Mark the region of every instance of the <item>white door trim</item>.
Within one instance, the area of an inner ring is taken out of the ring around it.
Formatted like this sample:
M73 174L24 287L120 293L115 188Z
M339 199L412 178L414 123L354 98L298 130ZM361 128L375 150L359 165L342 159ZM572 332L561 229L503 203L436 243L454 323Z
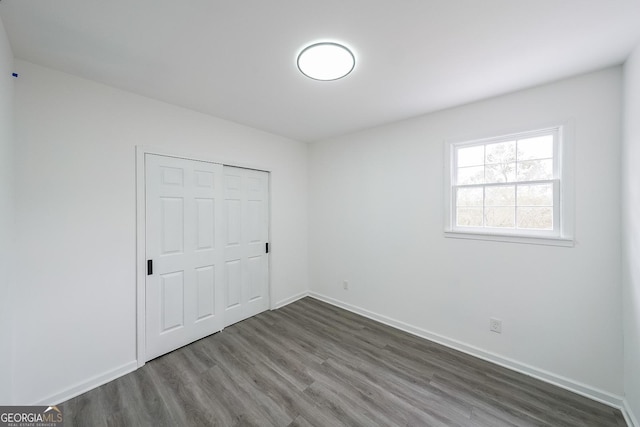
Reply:
M146 292L145 288L146 276L146 235L145 170L145 154L151 154L207 162L268 172L270 176L268 182L269 201L268 228L270 247L271 252L273 237L271 233L271 196L272 168L267 165L253 165L231 160L214 159L202 154L189 154L173 152L169 150L139 145L136 148L136 356L138 368L144 366L146 359L146 332L145 318L146 314ZM268 283L269 287L269 303L270 309L274 309L271 282L271 255L268 259L269 267Z

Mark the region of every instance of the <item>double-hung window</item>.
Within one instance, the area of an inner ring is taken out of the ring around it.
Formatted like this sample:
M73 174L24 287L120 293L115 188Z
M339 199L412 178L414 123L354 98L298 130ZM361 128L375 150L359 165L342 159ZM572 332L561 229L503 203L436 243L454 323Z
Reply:
M491 240L501 240L521 242L566 245L571 245L566 195L566 167L563 163L563 127L559 126L497 137L448 144L448 194L448 215L446 229L448 237L485 238Z

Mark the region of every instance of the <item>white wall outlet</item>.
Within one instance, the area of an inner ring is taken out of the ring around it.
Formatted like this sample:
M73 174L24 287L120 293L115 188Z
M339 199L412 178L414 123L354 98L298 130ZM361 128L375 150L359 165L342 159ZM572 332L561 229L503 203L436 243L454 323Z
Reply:
M343 283L343 288L344 290L348 290L349 288L349 282L346 280L344 280Z
M502 322L500 319L494 318L490 318L490 331L501 334L502 330Z

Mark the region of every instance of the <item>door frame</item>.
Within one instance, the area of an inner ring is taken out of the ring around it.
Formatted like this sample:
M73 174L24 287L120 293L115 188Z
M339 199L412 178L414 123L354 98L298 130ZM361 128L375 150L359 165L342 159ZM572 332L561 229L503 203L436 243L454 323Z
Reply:
M272 168L265 165L252 165L233 160L224 160L212 158L208 155L180 153L162 148L140 145L135 146L136 170L136 282L136 357L138 369L146 364L146 222L146 193L145 170L145 155L150 154L218 164L262 171L269 173L268 186L268 239L269 243L273 242L271 223L272 204L271 197ZM268 293L270 310L274 310L271 280L271 256L267 258L268 266Z

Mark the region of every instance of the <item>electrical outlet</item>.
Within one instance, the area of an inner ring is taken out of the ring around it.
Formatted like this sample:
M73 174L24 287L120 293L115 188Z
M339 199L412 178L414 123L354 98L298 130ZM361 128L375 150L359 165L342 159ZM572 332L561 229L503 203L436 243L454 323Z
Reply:
M344 280L343 283L343 288L344 290L348 290L349 288L349 282L346 280Z
M500 334L502 331L502 322L500 319L494 318L490 318L490 331Z

